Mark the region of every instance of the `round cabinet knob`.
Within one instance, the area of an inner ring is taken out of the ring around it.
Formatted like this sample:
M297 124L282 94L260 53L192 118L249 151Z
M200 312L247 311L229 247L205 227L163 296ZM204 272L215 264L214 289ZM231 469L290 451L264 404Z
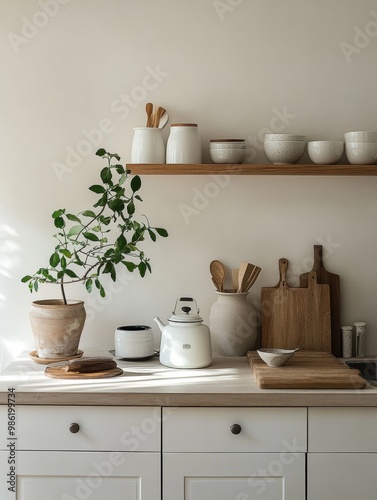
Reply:
M231 433L236 435L240 433L241 431L241 426L238 424L234 424L230 427Z
M80 428L79 424L75 423L71 423L69 427L69 431L72 433L76 433L78 432Z

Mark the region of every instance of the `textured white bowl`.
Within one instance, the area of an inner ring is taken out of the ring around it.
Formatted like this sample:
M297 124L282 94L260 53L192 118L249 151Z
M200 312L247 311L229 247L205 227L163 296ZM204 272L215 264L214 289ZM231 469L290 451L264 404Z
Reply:
M304 154L306 145L305 141L268 141L264 143L264 150L267 157L273 164L279 165L294 164L298 162Z
M294 354L297 350L277 349L262 348L256 351L260 357L268 366L273 367L278 367L282 366L287 363L287 362Z
M345 146L346 148L346 155L348 160L350 164L354 164L369 165L377 163L377 142L347 142Z
M238 164L242 163L245 157L246 149L210 149L210 157L213 163L221 164L220 163Z
M211 142L210 145L210 149L246 149L246 142L225 142L219 143Z
M344 143L340 141L312 141L308 143L308 154L311 160L315 164L323 165L330 164L336 164L340 159L343 153L344 149Z
M268 141L305 141L305 135L289 134L265 134L265 142Z
M377 142L377 132L367 131L357 131L353 132L348 132L344 134L345 138L345 142Z

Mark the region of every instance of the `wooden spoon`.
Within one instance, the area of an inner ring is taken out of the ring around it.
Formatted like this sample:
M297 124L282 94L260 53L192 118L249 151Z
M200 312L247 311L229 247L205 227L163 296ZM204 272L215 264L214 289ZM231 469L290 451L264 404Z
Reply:
M148 103L146 104L146 108L147 118L146 127L152 127L153 125L152 115L153 111L153 105L152 103Z
M224 290L224 282L226 273L226 269L224 265L219 261L215 260L210 263L210 271L212 276L213 282L217 284L217 290L221 292L225 291Z
M253 268L248 280L247 279L246 287L245 291L248 291L252 286L255 282L258 277L261 270L262 269L257 266L252 266Z
M166 111L167 110L162 107L158 107L157 111L155 112L153 122L153 127L158 129L160 121L161 117L165 114Z
M247 290L247 285L250 279L250 277L255 267L255 266L246 262L241 262L240 267L239 265L238 284L238 292L246 292Z

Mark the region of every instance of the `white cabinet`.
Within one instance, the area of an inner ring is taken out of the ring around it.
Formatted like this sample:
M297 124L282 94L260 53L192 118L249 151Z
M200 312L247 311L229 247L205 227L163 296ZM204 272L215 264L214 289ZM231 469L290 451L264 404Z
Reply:
M357 498L364 500L375 500L377 489L377 430L376 426L377 418L377 408L345 408L308 408L308 465L307 470L308 492L308 500L322 500L327 497L333 500L353 500Z
M223 500L247 500L255 498L262 500L305 500L305 460L307 428L307 419L306 408L176 408L163 410L164 431L163 436L163 500L206 500L210 499Z
M79 499L104 500L156 500L160 499L161 480L161 408L155 407L63 407L19 406L16 410L16 453L14 458L16 471L16 496L11 488L12 484L4 480L6 473L11 472L9 440L2 441L0 455L0 468L3 472L3 480L0 484L0 500L75 500ZM0 412L0 424L6 429L6 407L1 407Z

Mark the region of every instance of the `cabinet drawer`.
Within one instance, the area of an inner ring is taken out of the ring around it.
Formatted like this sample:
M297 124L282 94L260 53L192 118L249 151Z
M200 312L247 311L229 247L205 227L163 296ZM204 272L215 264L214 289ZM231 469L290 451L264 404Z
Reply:
M295 452L306 452L307 424L307 408L163 408L163 452Z
M16 422L17 450L54 450L143 451L160 451L161 421L161 408L157 407L78 407L66 406L62 407L30 406L17 406L16 411ZM2 429L6 429L6 406L0 408L0 421ZM78 425L72 427L72 423Z
M309 408L308 413L308 452L377 452L377 408L367 407L339 407L335 408Z

